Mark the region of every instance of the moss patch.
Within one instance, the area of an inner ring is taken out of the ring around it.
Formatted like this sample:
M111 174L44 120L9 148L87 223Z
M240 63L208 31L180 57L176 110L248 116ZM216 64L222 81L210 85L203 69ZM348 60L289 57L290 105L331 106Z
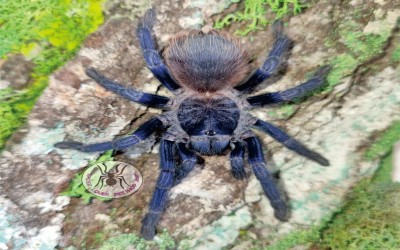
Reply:
M217 20L214 27L218 29L223 28L230 25L235 22L246 22L247 24L245 28L235 32L236 34L244 36L248 34L249 32L262 29L268 24L274 20L269 20L265 17L267 13L273 13L275 16L275 21L276 20L282 18L282 17L291 13L296 14L300 13L305 6L298 0L244 0L244 12L239 11L227 15L221 19ZM230 0L233 2L239 2L239 0Z
M276 243L270 246L266 247L267 250L284 250L291 249L296 246L302 245L307 247L314 243L318 241L320 237L320 231L322 227L323 226L313 226L311 229L299 231L294 232L287 235L282 238Z
M391 61L395 63L396 63L400 62L400 46L397 46L393 52L391 56Z
M4 145L6 139L20 126L47 84L49 75L73 56L87 35L96 30L99 25L103 23L102 6L103 0L76 1L68 0L57 1L47 0L32 1L23 0L21 1L4 1L0 6L0 36L3 40L0 44L0 58L6 59L8 54L19 53L24 55L35 63L32 75L32 82L29 88L22 91L15 91L9 88L0 90L0 150Z
M365 153L365 157L369 160L371 160L384 155L391 151L392 146L396 141L400 140L400 121L398 121L394 123L374 142L373 143Z
M366 152L366 159L371 160L386 155L382 160L378 170L373 178L363 180L353 189L349 196L349 201L339 214L335 216L322 233L320 246L332 249L400 249L400 222L398 219L400 215L400 210L395 208L400 207L400 184L391 182L392 160L391 150L394 143L400 139L400 122L395 122L392 126L385 131L370 147Z
M383 52L383 48L392 31L383 29L380 33L381 34L363 33L364 25L358 23L353 20L358 18L357 16L361 10L354 10L353 12L349 11L348 16L353 16L352 20L348 18L341 22L336 29L332 32L331 36L326 39L325 44L326 47L334 47L338 48L342 47L347 51L335 57L329 62L333 67L327 78L328 82L327 91L331 91L335 85L339 84L343 78L350 75L355 70L357 66L364 63ZM399 52L399 59L400 57L400 50Z
M339 84L344 77L350 75L356 67L358 64L358 62L352 55L348 54L341 54L333 59L330 63L331 66L332 64L332 68L327 78L327 81L328 85L326 88L327 91L331 91L335 85Z
M350 201L339 214L334 217L333 222L328 225L327 229L323 231L321 246L331 249L400 249L400 222L398 219L400 215L400 210L395 208L400 207L400 184L392 184L390 178L392 156L390 155L383 159L381 167L375 178L371 180L365 180L359 183L350 194Z
M157 249L164 250L171 249L175 249L176 244L174 240L170 234L166 230L162 230L164 231L158 235L156 239L151 241L147 241L144 239L134 234L122 234L111 238L104 242L102 246L98 249L103 250L111 250L128 249L133 247L137 250Z

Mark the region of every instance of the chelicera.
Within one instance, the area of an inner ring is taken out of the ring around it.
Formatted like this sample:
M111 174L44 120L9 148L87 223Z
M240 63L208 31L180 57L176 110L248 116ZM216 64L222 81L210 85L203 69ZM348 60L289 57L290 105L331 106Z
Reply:
M138 24L137 33L144 58L148 67L157 79L174 94L172 98L146 93L130 88L126 88L110 80L91 67L86 70L87 75L105 88L129 100L148 106L163 109L163 113L152 118L139 127L135 132L128 136L108 142L85 145L74 141L57 142L56 147L66 149L73 149L85 152L103 151L113 149L122 149L130 147L147 138L157 130L162 129L164 132L160 142L160 173L148 212L142 221L141 233L147 239L152 239L156 232L156 226L167 203L168 191L182 180L195 166L200 155L219 155L229 151L232 176L237 179L246 178L245 161L245 153L247 150L247 160L274 210L275 217L284 221L288 219L288 209L266 167L260 139L251 131L253 127L266 133L289 149L324 166L329 166L329 161L316 152L312 151L277 127L270 123L252 116L248 111L254 108L272 104L282 104L301 98L322 87L330 66L321 66L310 79L295 87L283 91L271 92L253 96L245 95L280 69L285 53L290 49L292 42L284 32L282 22L276 22L273 26L275 40L272 48L262 66L251 73L249 54L239 40L221 31L213 30L206 32L195 30L181 32L171 38L162 53L157 49L152 30L156 18L154 10L149 10Z

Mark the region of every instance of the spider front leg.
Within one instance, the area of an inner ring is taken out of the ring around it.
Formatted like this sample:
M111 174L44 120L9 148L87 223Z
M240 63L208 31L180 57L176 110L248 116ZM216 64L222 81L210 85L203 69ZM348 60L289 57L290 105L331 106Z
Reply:
M157 118L152 118L137 129L133 134L123 138L117 139L113 141L93 144L85 145L79 142L73 141L68 141L56 143L54 146L58 148L65 149L73 149L84 152L91 152L104 151L112 149L123 149L134 145L147 138L148 137L159 128L163 126L162 122Z
M160 108L164 108L168 102L169 98L162 96L141 92L131 88L126 88L117 83L112 81L97 71L93 68L86 69L86 74L93 79L99 84L106 89L111 91L131 101L139 103L147 106Z
M322 87L329 72L331 68L330 66L323 66L316 71L311 79L293 88L283 91L268 93L263 94L247 98L247 101L253 106L261 106L271 104L278 104L291 101L302 98L310 94L314 91Z
M168 192L173 185L174 177L175 173L174 172L176 164L174 157L174 142L165 140L161 140L160 147L160 168L161 170L153 196L153 197L150 203L149 211L146 215L142 221L141 233L145 239L150 240L154 238L156 231L156 227L163 211L167 204Z
M261 67L255 71L251 77L244 83L240 85L235 87L236 90L241 91L248 91L252 89L261 83L273 74L278 71L279 67L281 64L284 56L291 46L292 45L292 41L284 32L283 26L283 22L277 20L273 25L273 32L275 37L275 41L273 47L268 55L267 59L266 59Z
M185 143L178 143L177 146L177 150L181 160L181 164L179 168L176 169L174 177L174 182L173 184L174 186L180 183L183 179L183 178L187 176L190 171L194 168L197 162L197 156L191 151L187 148Z
M281 143L286 147L291 150L316 162L323 166L329 166L329 161L325 158L319 154L306 148L303 144L291 137L282 130L275 126L267 122L258 119L254 125L255 126L268 134L277 141Z
M248 159L250 166L251 166L256 177L259 181L261 185L263 190L270 202L270 203L274 210L274 214L276 218L283 221L287 221L288 213L287 208L285 202L282 200L278 191L271 176L266 168L266 164L263 155L261 144L257 137L251 137L244 140L246 142L248 151Z
M152 31L156 17L155 10L151 9L146 12L144 16L140 21L137 30L137 35L139 39L143 54L145 60L149 69L160 82L167 88L172 91L173 91L181 87L173 80L170 74L168 69L163 60L159 52L156 48L155 42L153 38Z
M244 156L245 148L242 142L234 142L234 148L231 152L230 155L231 171L234 178L241 180L246 178L247 175L244 166Z

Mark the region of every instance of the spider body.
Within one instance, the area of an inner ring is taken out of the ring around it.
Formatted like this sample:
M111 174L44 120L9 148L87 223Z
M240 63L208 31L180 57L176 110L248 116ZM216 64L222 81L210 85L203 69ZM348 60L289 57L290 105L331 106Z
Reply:
M187 133L191 148L203 155L210 155L221 154L228 146L234 131L237 127L240 116L240 110L234 101L222 95L211 98L186 98L179 106L177 113L177 117L180 127Z
M288 90L272 92L248 97L244 95L277 71L292 42L283 31L283 24L277 21L273 27L275 38L274 44L263 65L248 76L250 68L247 52L238 40L224 33L215 30L205 33L201 31L189 31L180 33L173 37L164 50L163 56L157 49L151 32L155 19L155 11L149 10L139 23L137 31L144 58L148 67L154 75L164 86L176 95L172 98L141 92L131 88L126 88L108 79L94 69L88 69L86 73L103 87L120 95L129 100L145 105L164 109L163 113L151 119L138 128L133 134L113 141L86 145L73 141L57 142L56 147L66 149L73 149L85 152L105 151L111 149L122 149L132 146L145 139L158 129L165 130L160 143L160 173L148 212L142 221L141 233L147 239L152 239L156 232L156 226L167 203L168 191L182 180L196 165L199 159L199 155L220 155L230 151L229 156L232 174L235 179L242 179L248 176L245 167L245 154L246 150L248 163L259 182L273 209L275 217L281 220L288 220L288 209L267 169L260 140L256 137L251 128L259 129L269 135L289 149L324 166L329 165L329 161L319 154L309 149L276 126L252 116L248 111L253 108L265 105L286 103L306 96L322 86L330 67L324 66L318 69L310 79L299 85ZM102 179L115 180L114 176L108 178L104 171ZM119 178L121 186L123 178Z

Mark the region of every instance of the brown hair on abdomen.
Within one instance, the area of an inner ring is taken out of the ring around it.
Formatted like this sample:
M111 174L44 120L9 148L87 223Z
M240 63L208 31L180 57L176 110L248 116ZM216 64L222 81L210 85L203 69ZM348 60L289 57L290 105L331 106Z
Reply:
M194 30L181 33L172 38L164 51L164 57L167 65L172 74L179 84L199 92L214 92L223 89L228 86L234 86L243 80L249 74L249 58L246 51L238 39L233 38L226 34L215 30L205 33L199 30Z

